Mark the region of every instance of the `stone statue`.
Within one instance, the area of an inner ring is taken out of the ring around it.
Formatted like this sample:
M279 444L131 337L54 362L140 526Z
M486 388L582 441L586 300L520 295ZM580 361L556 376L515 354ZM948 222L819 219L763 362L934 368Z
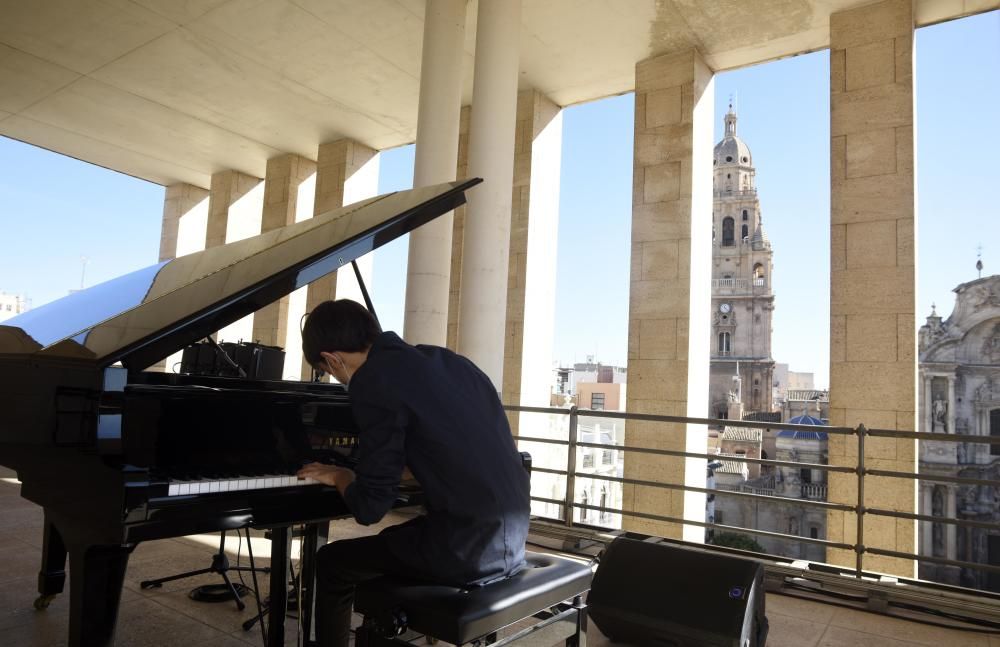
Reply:
M939 427L946 433L948 432L947 425L947 414L948 406L943 398L936 398L932 404L932 419L933 421L932 430Z

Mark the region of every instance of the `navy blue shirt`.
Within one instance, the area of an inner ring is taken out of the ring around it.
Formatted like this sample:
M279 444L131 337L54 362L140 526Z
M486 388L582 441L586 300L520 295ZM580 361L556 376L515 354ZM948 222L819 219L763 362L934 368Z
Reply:
M529 522L529 480L517 451L503 407L489 378L469 360L443 347L405 344L395 333L385 332L376 339L364 364L353 374L349 387L353 413L360 430L360 451L355 480L343 494L357 522L368 525L379 521L394 504L404 465L409 468L422 487L427 515L384 535L393 555L414 571L436 581L456 585L483 583L515 572L522 567Z

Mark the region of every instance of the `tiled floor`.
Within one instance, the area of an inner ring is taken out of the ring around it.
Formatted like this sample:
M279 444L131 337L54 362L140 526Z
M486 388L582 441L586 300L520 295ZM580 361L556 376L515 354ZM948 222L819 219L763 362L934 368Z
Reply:
M254 614L252 600L242 614L231 604L206 604L188 600L187 591L199 584L218 582L217 576L210 575L169 583L162 588L143 592L138 583L145 579L208 566L219 537L215 534L157 541L139 545L130 559L120 611L117 639L118 647L236 647L262 643L260 631L244 632L240 625ZM36 596L36 576L40 558L42 517L40 509L19 496L19 486L9 471L0 467L0 647L54 647L66 643L68 595L60 595L45 612L34 611L32 604ZM767 647L905 647L916 645L943 647L1000 647L1000 637L939 628L815 602L778 595L769 595L766 602L771 629ZM333 522L330 537L348 537L377 531L381 526L365 528L348 521ZM587 640L592 647L604 647L608 643L592 625ZM254 538L254 556L267 555L269 543L262 538ZM296 621L288 619L286 645L296 645ZM231 560L235 562L237 545L234 540L226 546Z

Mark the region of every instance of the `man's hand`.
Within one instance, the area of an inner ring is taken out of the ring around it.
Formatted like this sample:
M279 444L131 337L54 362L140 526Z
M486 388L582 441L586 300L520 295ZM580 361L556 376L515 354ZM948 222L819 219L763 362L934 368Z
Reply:
M301 478L310 478L318 482L328 485L336 487L341 494L345 492L347 487L355 480L355 473L350 469L332 465L328 465L314 462L306 464L297 472L297 476Z

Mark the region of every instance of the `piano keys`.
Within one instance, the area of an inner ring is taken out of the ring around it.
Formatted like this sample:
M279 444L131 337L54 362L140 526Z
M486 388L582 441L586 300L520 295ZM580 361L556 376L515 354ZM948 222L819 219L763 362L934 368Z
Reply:
M0 324L0 405L6 413L0 428L0 463L17 471L22 496L45 508L46 532L38 606L62 592L67 552L70 563L70 646L112 646L122 584L131 550L142 541L251 526L277 528L274 556L287 560L288 525L319 522L350 514L335 488L294 478L294 472L304 461L319 460L350 465L357 432L344 387L334 384L159 373L144 370L166 357L464 203L464 192L481 180L469 180L381 196L258 236L154 265L39 307ZM269 645L282 644L283 601L274 603ZM283 591L286 568L272 563L272 591Z

